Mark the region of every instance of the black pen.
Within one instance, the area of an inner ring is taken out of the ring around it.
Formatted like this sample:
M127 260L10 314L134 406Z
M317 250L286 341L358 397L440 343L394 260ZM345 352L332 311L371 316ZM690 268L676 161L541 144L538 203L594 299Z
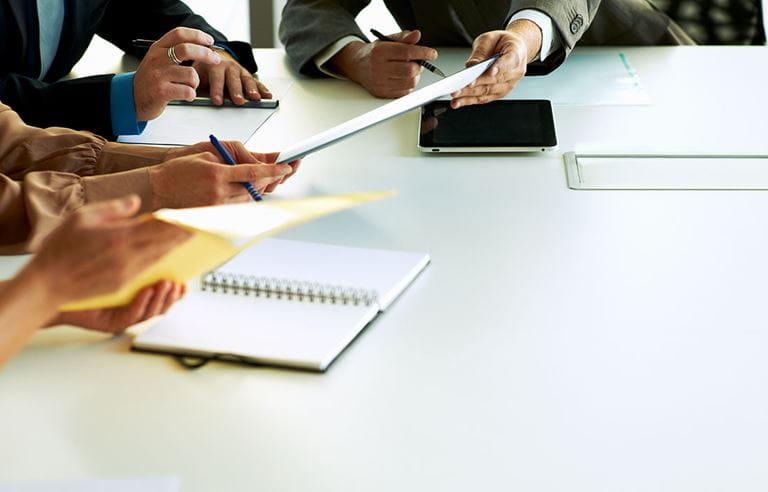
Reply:
M425 60L414 60L414 62L422 66L431 72L443 78L447 77L441 70ZM380 40L384 41L393 42L398 42L384 35L380 32L375 29L371 29L370 31L374 36Z
M132 44L135 48L142 49L148 49L156 42L155 40L141 39L132 39ZM227 51L223 48L218 46L213 45L208 47L209 48L216 51Z

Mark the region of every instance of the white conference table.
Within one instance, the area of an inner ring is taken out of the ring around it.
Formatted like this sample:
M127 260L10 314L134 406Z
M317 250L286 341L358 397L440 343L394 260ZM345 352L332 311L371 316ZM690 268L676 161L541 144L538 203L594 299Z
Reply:
M0 481L119 476L180 475L182 491L494 491L762 491L768 489L768 288L768 194L759 192L647 191L572 191L567 188L561 155L568 150L677 151L767 153L768 51L764 48L624 48L655 103L644 107L556 107L561 150L536 156L420 156L415 147L417 113L405 115L310 157L280 197L377 189L398 189L397 197L294 229L281 237L332 243L430 252L434 262L396 304L378 320L323 375L218 363L190 373L167 357L129 352L129 336L114 338L67 328L41 332L0 374ZM333 80L300 80L283 99L281 109L249 143L252 148L273 150L381 104L347 83ZM262 73L288 76L281 51L258 50ZM7 275L18 262L8 258L0 263Z

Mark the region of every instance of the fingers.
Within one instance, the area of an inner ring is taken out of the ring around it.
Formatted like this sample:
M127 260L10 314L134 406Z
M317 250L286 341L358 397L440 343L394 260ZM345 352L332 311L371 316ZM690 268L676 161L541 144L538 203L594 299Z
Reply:
M151 298L141 319L141 321L153 318L163 313L163 310L169 301L167 298L173 295L174 285L168 281L162 281L154 285L154 294Z
M411 31L404 31L387 36L394 41L402 43L416 45L421 39L421 34L420 30L415 30Z
M166 102L177 100L192 101L196 98L196 93L195 89L185 84L171 83L164 83L161 88L160 91Z
M91 227L106 224L120 219L124 219L132 217L138 212L141 202L140 198L136 195L131 194L123 198L99 203L83 208L76 214L82 225L86 227Z
M144 315L147 310L148 306L155 294L155 286L151 286L143 289L137 294L128 306L121 308L123 312L120 317L122 322L111 328L111 333L121 333L129 327L146 319Z
M247 101L243 95L243 89L240 71L238 67L230 66L226 71L225 79L226 77L227 90L231 100L238 105L242 105Z
M256 81L258 89L262 97L263 98L267 99L271 99L273 98L273 94L268 88L268 87L258 80ZM253 78L252 75L251 78Z
M185 85L193 89L197 89L200 84L200 78L196 70L192 67L176 66L172 66L167 69L167 80L173 83Z
M233 166L229 168L229 172L228 179L232 182L257 182L262 180L266 180L270 182L273 180L280 179L291 172L291 166L258 164L242 164L244 165Z
M469 58L466 63L466 66L474 65L489 58L497 52L496 47L498 36L493 32L485 33L476 38L473 44L473 50Z
M389 78L395 79L414 80L418 79L423 69L419 64L412 62L391 62L389 68Z
M379 52L378 54L385 61L398 61L435 60L439 57L437 51L431 48L422 46L416 46L402 43L382 42L376 42L375 49Z
M196 29L179 27L172 30L159 39L155 44L164 48L169 48L184 43L190 43L205 46L212 46L214 43L214 38L208 34Z
M190 43L182 43L174 46L175 54L180 60L197 62L215 65L221 63L221 57L207 46L202 46Z
M254 77L247 73L242 73L246 71L241 71L241 78L242 86L246 95L247 95L249 99L259 101L257 100L261 100L262 96L258 83Z
M222 67L217 67L210 70L208 75L209 95L214 104L218 105L222 105L224 101L224 96L225 76L226 70Z
M275 163L280 153L278 152L267 153L263 153L251 152L251 156L255 158L258 162L265 163Z

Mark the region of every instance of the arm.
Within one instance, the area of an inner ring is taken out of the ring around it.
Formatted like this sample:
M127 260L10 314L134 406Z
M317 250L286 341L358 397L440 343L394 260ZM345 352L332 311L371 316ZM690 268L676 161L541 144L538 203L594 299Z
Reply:
M0 104L0 173L19 181L28 173L38 171L59 171L83 176L100 175L136 169L164 162L173 151L166 148L131 146L122 144L107 142L102 138L87 132L81 132L60 128L41 129L25 124L19 116L8 107Z
M110 99L112 75L97 76L51 83L43 82L16 74L0 74L0 99L15 108L24 120L33 126L42 127L59 126L89 131L102 135L112 135L112 128L110 108Z
M600 7L601 0L525 0L512 2L508 17L508 21L512 19L514 15L523 10L529 9L539 11L548 16L551 20L556 30L552 37L557 40L557 45L548 56L543 59L533 61L528 65L527 75L545 75L556 69L567 57L590 26Z
M355 21L356 16L369 4L371 0L288 0L283 12L279 31L280 39L285 46L291 64L297 71L312 76L324 76L313 61L317 56L339 40L348 36L352 36L363 40L367 39Z

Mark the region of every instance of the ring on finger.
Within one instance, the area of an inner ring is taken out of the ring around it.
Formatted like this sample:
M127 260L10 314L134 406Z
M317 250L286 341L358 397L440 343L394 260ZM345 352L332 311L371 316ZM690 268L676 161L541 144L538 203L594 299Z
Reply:
M171 46L168 50L167 52L168 56L172 63L176 65L181 65L184 61L179 59L175 51L175 46Z

